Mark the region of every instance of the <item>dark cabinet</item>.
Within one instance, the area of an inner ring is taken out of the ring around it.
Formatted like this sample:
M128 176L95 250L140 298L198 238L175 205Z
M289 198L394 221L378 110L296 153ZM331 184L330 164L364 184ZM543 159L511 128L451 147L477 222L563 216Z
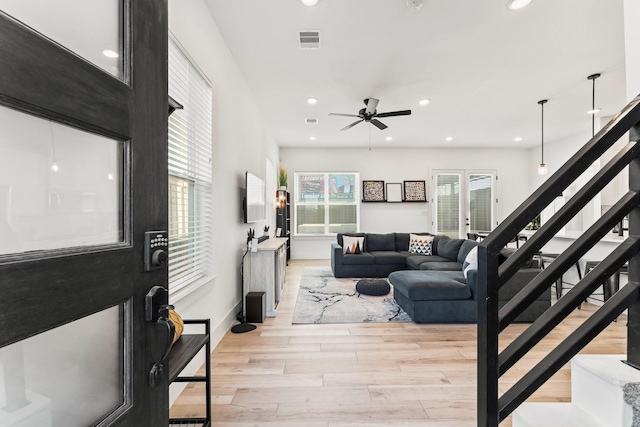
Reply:
M279 204L277 210L276 223L276 227L280 229L280 233L277 237L287 238L286 249L286 258L287 264L291 257L290 253L291 235L291 226L290 217L291 213L290 206L290 193L282 190L279 190L277 194L278 200L283 200Z

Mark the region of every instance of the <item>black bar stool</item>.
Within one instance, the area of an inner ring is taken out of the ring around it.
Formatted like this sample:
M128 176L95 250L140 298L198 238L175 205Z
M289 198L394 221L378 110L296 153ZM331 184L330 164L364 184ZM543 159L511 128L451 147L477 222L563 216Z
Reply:
M603 289L603 301L607 301L613 294L619 290L620 282L620 274L628 274L628 264L625 264L612 276L607 279L602 285ZM591 270L597 266L601 261L587 261L585 268L585 276Z
M540 253L541 268L544 269L545 267L545 258L551 262L557 258L561 254L553 253ZM563 276L561 275L557 280L555 285L556 289L556 296L558 300L562 297L563 283ZM579 279L582 280L582 275L580 267L578 261L573 265L576 267Z

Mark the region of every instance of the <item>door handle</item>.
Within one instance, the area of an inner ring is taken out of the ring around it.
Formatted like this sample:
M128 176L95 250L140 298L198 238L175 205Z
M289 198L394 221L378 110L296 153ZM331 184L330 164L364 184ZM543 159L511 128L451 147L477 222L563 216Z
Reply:
M166 331L167 336L162 356L158 362L154 363L149 373L149 386L154 389L159 383L162 377L164 369L163 362L167 359L173 343L173 339L175 335L175 325L169 318L168 311L174 308L172 305L167 304L168 294L167 290L161 286L154 286L145 297L145 317L147 321L154 322L158 325L162 326Z

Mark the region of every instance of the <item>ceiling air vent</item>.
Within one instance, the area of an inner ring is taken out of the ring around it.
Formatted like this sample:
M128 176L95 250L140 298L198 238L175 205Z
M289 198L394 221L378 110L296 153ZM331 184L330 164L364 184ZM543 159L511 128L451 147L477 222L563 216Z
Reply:
M318 119L316 118L305 118L305 123L308 124L318 124Z
M299 33L300 47L303 49L320 49L320 31L300 31Z

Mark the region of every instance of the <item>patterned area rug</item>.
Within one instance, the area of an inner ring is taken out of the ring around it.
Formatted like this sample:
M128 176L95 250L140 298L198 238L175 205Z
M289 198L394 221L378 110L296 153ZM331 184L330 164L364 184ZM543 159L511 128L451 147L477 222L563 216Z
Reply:
M322 267L305 267L298 293L292 324L355 323L369 322L374 323L399 322L413 322L410 318L398 305L393 297L393 287L389 294L384 296L369 296L358 293L355 289L356 284L361 278L350 278L340 279L333 276L330 268Z

